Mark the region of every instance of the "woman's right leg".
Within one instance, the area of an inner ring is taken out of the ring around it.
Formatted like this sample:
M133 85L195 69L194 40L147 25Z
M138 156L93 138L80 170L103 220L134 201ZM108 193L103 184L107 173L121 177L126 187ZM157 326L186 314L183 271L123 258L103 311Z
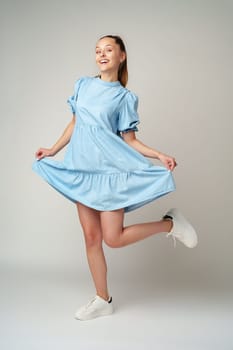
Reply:
M107 266L102 245L103 239L100 220L100 214L98 211L88 207L80 203L77 203L77 206L80 222L83 229L85 240L87 257L90 269L95 286L97 295L106 300L108 300L109 296L107 284Z

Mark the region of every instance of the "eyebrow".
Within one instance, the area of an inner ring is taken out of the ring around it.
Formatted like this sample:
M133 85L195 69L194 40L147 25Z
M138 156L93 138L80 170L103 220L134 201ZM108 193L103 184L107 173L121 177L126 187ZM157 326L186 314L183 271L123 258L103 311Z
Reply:
M108 44L106 45L105 46L105 47L108 46L114 47L112 46L114 45ZM98 46L96 46L96 48L101 48Z

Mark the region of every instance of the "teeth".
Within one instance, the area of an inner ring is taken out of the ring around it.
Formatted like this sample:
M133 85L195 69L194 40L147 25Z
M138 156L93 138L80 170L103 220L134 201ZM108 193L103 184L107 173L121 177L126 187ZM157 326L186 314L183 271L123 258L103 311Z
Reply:
M107 60L101 60L100 63L107 63L109 61Z

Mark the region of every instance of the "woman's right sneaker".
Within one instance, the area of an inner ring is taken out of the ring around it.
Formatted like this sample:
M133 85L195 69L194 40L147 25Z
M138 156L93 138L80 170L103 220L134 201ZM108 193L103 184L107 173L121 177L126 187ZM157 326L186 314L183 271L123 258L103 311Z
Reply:
M173 226L171 230L167 235L167 237L171 235L174 241L174 244L176 244L176 239L177 239L181 242L187 247L189 248L193 248L197 245L198 241L197 235L195 230L193 227L176 208L173 208L168 211L163 217L164 220L168 219L172 220L173 224Z
M82 307L76 312L75 317L76 319L84 321L85 320L90 320L98 317L105 316L112 314L113 312L112 297L110 297L108 301L96 295L89 303Z

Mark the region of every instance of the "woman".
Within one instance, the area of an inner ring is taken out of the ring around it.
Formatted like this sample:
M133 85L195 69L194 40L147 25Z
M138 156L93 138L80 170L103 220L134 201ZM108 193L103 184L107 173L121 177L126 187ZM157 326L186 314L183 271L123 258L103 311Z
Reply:
M139 120L137 109L138 100L137 96L126 88L128 75L127 68L127 56L125 46L120 36L107 35L99 39L96 46L96 63L101 74L96 77L81 77L75 84L74 94L68 100L73 113L73 118L58 141L50 148L40 148L36 153L36 160L32 168L52 186L77 205L80 222L84 233L88 262L96 290L96 296L86 305L76 312L76 318L80 320L87 320L97 317L111 314L113 310L112 299L109 294L107 283L107 267L102 244L103 240L109 247L122 247L137 242L157 233L166 233L191 248L197 245L197 236L195 230L176 209L172 209L159 221L132 225L127 227L123 226L124 213L140 207L170 192L175 189L172 173L177 164L174 158L147 146L137 139L135 134ZM48 159L59 151L69 143L63 162ZM146 157L159 159L164 166L155 166Z

